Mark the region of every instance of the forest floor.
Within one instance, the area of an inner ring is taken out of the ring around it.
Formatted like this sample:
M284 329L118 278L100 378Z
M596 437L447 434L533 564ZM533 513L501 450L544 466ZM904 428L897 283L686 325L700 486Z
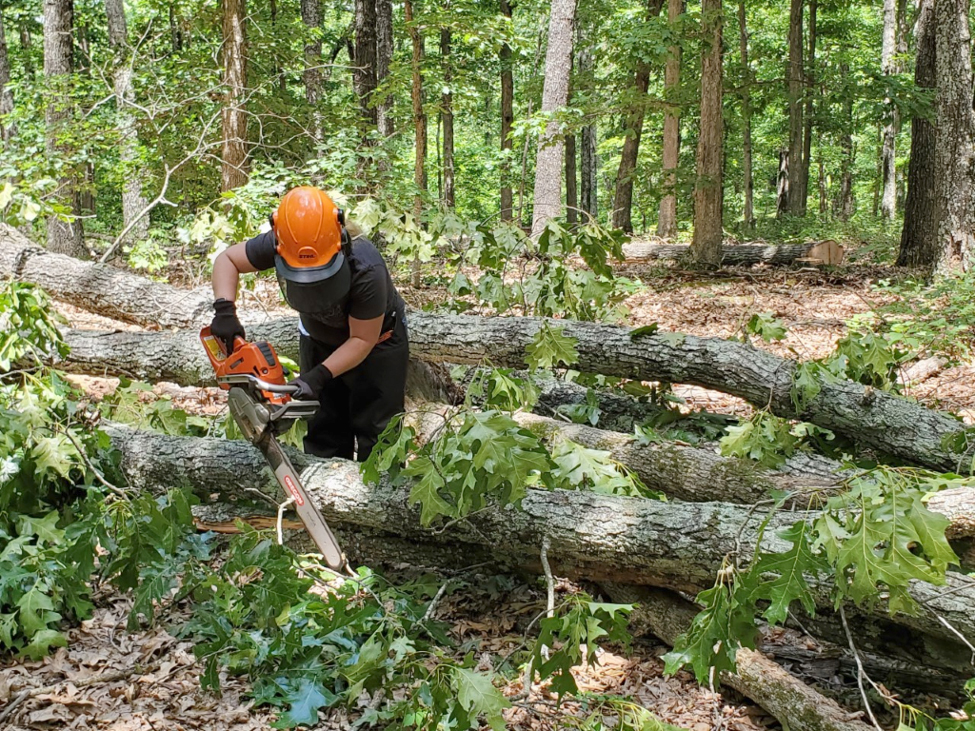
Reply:
M0 729L108 729L115 731L203 729L210 731L240 731L269 728L274 715L265 709L254 709L246 698L247 684L239 678L225 678L220 698L199 689L202 665L193 658L192 645L165 630L180 623L176 613L148 631L128 632L125 628L129 604L128 598L107 592L98 597L95 616L69 631L69 646L38 662L5 661L0 666ZM657 323L663 329L703 336L729 337L739 332L752 314L769 311L785 323L789 335L781 342L756 344L785 357L824 358L846 332L848 319L884 304L889 295L878 294L870 285L890 275L890 269L850 265L831 272L757 267L704 275L672 268L632 265L621 268L622 275L641 280L643 287L625 302L630 312L626 324L637 326ZM725 729L751 731L779 725L750 702L722 688L717 695L696 685L686 673L664 678L660 656L667 650L661 643L639 641L627 657L602 650L597 668L577 670L579 688L601 694L629 696L655 713L663 721L694 731ZM541 586L514 580L503 602L464 592L446 596L436 611L463 647L476 647L479 658L500 657L521 643L526 619L545 605ZM962 413L970 423L975 417L975 367L970 363L949 367L908 390L908 394L932 406ZM505 713L509 728L517 731L566 729L565 714L581 712L572 702L557 710L553 699L538 691ZM752 408L739 399L699 388L679 386L674 391L687 403L682 407L746 416ZM162 384L153 389L187 411L212 413L221 409L223 400L214 389L195 389ZM272 282L263 281L243 296L243 311L271 316L286 314ZM97 329L139 329L61 304L60 310L73 327ZM415 290L401 283L404 297L413 306L442 299L446 293L438 288ZM358 713L337 710L316 729L348 729ZM115 379L77 379L95 398L115 388ZM5 721L3 708L26 692L32 692ZM523 689L516 673L503 693L514 697ZM843 694L843 680L832 678L833 690Z

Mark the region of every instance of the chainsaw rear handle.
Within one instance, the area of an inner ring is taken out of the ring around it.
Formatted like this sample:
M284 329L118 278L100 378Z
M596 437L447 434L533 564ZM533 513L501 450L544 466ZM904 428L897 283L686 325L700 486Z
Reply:
M251 385L260 390L278 394L293 395L299 391L299 387L290 383L281 384L269 382L251 374L243 373L219 377L217 382L231 384L244 384Z

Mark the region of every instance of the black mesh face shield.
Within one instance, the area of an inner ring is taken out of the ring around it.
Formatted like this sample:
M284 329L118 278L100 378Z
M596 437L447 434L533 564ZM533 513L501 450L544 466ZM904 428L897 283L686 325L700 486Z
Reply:
M298 269L287 266L280 257L276 257L276 273L283 295L290 306L300 313L311 314L323 314L334 311L335 306L343 302L350 291L351 275L348 264L343 255L338 254L340 261L332 262L326 267Z

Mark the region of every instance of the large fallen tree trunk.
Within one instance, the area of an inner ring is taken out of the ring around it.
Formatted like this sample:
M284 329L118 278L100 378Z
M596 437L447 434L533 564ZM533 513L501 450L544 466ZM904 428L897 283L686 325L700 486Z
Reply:
M420 526L417 508L409 505L408 489L382 484L370 487L362 482L356 464L340 461L325 461L294 455L305 485L331 523L349 525L357 532L394 536L421 551L424 547L449 548L470 561L479 555L503 555L515 565L537 566L539 549L546 536L550 540L549 560L558 575L665 587L693 593L711 585L727 554L756 542L758 519L748 508L718 503L680 503L608 496L584 492L530 490L520 509L510 507L485 510L437 531ZM274 481L258 451L247 443L150 434L113 428L112 441L122 454L122 469L130 484L152 490L191 489L205 500L216 494L227 500L252 500L248 487L267 492ZM946 588L915 582L910 591L924 609L922 615L888 617L881 605L849 611L852 629L869 649L960 673L970 673L968 648L938 619L939 615L967 637L975 637L975 617L970 609L975 601L975 581L950 574ZM803 514L791 513L773 520L765 536L765 547L774 551L787 548L774 531ZM829 612L828 585L817 589L823 612Z
M721 672L719 681L750 698L780 721L785 728L809 731L869 731L870 727L847 712L837 704L796 678L760 652L742 647L737 653L735 673ZM667 590L607 583L602 586L615 602L639 604L630 622L635 632L648 630L669 645L673 645L680 634L686 632L698 610L692 603Z
M747 265L759 263L776 264L792 264L799 260L811 263L838 265L843 261L844 249L832 239L819 242L810 242L799 244L771 245L753 244L722 246L722 265ZM644 242L631 242L623 246L625 261L658 260L685 260L688 256L690 246Z
M955 419L893 395L849 381L826 382L799 414L791 396L797 363L742 343L711 338L657 333L634 338L628 328L575 321L549 321L539 318L487 318L410 312L409 321L412 353L425 359L469 363L491 362L497 365L517 368L525 366L526 348L545 322L564 328L565 335L576 338L579 361L575 367L584 371L641 380L691 384L732 394L786 418L800 418L851 437L866 446L938 470L970 471L971 461L947 448L947 440L966 429ZM166 380L189 385L212 384L212 372L193 331L170 333L136 333L69 331L66 336L72 351L64 367L90 373L130 374L152 380ZM272 341L282 354L297 359L297 330L294 318L285 318L250 328L250 336Z
M201 325L210 319L212 296L208 289L185 290L162 284L108 265L82 261L66 255L53 253L34 245L16 229L6 224L0 224L0 277L22 280L41 286L52 296L68 303L105 316L151 328L185 327L194 324Z

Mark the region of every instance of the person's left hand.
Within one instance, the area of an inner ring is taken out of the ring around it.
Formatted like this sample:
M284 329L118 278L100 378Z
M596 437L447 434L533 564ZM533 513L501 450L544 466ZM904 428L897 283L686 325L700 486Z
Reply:
M298 391L291 397L298 400L318 400L322 390L327 383L334 378L331 372L324 364L320 364L290 382L290 384L298 387Z

